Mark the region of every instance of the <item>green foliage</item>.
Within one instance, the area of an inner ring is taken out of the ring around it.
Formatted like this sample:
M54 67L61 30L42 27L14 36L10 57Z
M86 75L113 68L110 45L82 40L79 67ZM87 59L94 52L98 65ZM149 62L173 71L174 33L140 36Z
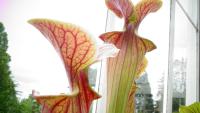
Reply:
M20 113L18 100L16 96L15 85L10 75L11 75L11 70L10 72L9 67L8 63L10 62L10 57L8 53L7 52L8 45L7 34L4 30L6 30L5 29L2 23L0 21L0 103L1 101L0 109L0 113Z
M200 102L196 102L196 103L191 104L193 105L187 106L182 106L179 108L179 112L182 113L200 113Z
M40 107L38 103L34 100L32 96L30 96L26 99L23 99L20 103L20 105L21 113L39 113L40 111Z
M16 86L13 81L10 75L11 75L11 72L9 68L10 57L8 53L7 54L8 44L7 33L4 31L5 29L2 23L0 21L0 113L39 113L39 106L34 99L30 96L26 99L24 99L20 102L19 102L17 97L17 93L15 89Z

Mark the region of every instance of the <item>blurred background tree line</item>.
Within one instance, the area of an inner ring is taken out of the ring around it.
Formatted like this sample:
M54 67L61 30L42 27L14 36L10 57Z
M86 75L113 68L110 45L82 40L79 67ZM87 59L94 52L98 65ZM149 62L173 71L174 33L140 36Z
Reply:
M7 52L8 47L8 43L7 34L3 25L4 24L0 22L0 113L39 113L40 106L39 108L39 106L35 101L31 95L28 98L20 100L17 97L18 92L15 90L16 85L13 80L11 75L11 71L9 68L9 63L11 60L11 58Z

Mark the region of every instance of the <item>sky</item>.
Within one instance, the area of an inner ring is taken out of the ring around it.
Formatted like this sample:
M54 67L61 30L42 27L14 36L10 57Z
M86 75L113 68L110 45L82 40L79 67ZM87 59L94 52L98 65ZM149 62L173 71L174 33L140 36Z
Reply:
M46 40L42 34L31 25L27 23L28 20L34 18L48 18L66 22L73 23L80 26L90 33L91 36L99 42L98 37L101 34L105 32L106 15L107 9L103 0L43 0L0 0L0 21L4 23L6 30L8 34L9 46L8 52L11 56L11 60L10 64L12 75L14 79L17 84L17 90L22 92L19 95L20 98L25 98L30 94L33 89L40 92L40 94L52 94L67 93L68 85L67 78L63 64L61 60L56 52L50 43ZM157 49L151 53L147 53L149 64L146 70L149 76L150 84L155 92L155 94L158 86L157 82L161 77L163 73L167 74L168 39L169 33L169 0L163 0L163 6L158 12L148 15L141 24L139 31L140 35L153 41L157 45ZM123 24L122 20L116 18L114 24L113 22L112 30L117 30L122 29Z

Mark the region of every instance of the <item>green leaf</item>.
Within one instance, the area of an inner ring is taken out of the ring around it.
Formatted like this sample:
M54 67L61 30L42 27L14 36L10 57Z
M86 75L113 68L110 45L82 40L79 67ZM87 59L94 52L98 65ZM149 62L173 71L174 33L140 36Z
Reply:
M200 113L200 102L196 102L196 103L191 104L193 105L187 106L182 106L179 108L179 112L182 113Z

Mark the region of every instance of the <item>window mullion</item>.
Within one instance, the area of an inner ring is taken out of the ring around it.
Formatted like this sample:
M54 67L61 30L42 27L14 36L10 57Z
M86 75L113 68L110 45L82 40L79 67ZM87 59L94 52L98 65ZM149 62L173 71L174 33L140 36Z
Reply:
M174 40L175 24L175 0L171 0L170 5L170 18L169 35L169 49L168 54L169 52L168 57L168 75L166 79L164 80L166 80L166 84L164 90L164 100L163 113L171 113L172 111L172 101L173 89L172 84L173 86L173 75L172 77L173 73L173 64L174 44Z

